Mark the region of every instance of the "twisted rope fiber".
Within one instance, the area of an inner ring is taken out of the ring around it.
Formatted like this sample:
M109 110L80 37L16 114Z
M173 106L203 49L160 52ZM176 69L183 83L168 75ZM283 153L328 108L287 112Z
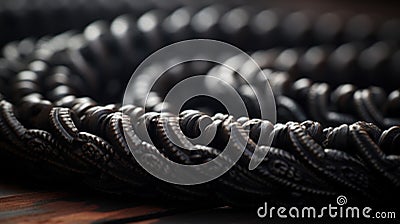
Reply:
M259 51L253 55L263 68L282 71L272 74L271 86L277 96L278 120L288 123L274 125L267 121L256 119L258 111L250 106L251 118L237 118L219 113L211 116L195 110L183 111L179 116L171 115L169 120L161 118L158 104L146 105L146 109L155 112L144 113L144 108L108 103L118 101L123 87L114 85L114 92L102 91L107 84L125 83L133 68L127 66L136 65L152 51L175 41L192 37L206 37L230 41L245 49L253 50L268 47L245 38L262 40L271 35L275 37L282 35L277 46L287 47L298 45L306 49L316 49L312 45L321 43L316 39L293 38L312 32L308 28L303 32L285 33L280 27L264 33L248 27L258 18L276 13L270 10L260 10L256 13L250 8L211 5L207 7L151 10L137 18L131 15L118 17L109 25L103 21L96 22L88 26L83 33L69 31L54 37L43 38L39 40L27 39L7 45L4 50L0 83L2 95L0 105L0 145L3 152L32 169L32 175L50 174L61 181L79 182L105 192L131 195L147 198L164 198L181 201L210 201L237 206L251 206L267 200L279 204L300 204L310 202L318 203L340 194L350 195L357 202L367 201L383 205L394 204L398 197L399 137L398 116L399 109L398 92L392 83L380 82L376 74L386 70L379 66L368 68L371 77L358 87L355 76L344 77L340 82L321 77L322 72L312 70L307 75L310 80L298 75L301 62L289 63L285 60L279 60L280 50ZM219 155L232 133L234 141L241 142L242 136L233 133L244 133L246 128L250 130L250 137L244 153L236 165L224 175L209 183L191 187L168 184L153 177L141 168L130 152L127 141L133 142L144 156L149 153L159 153L170 160L184 164L201 164ZM191 150L180 148L167 138L164 124L173 129L180 128L185 135L192 137L199 136L203 121L218 131L210 145L191 145ZM262 129L274 134L271 146L263 146L270 151L259 167L249 172L247 167ZM373 32L362 37L353 37L362 44L358 50L364 52L381 43L394 47L392 53L385 54L385 61L397 61L397 41L376 40L379 35ZM144 142L138 138L132 130L128 130L129 136L122 134L132 119L136 122L145 123L154 145ZM175 78L182 79L189 74L204 74L213 75L219 66L208 65L200 68L188 63ZM242 27L230 28L229 17L245 11L253 15ZM189 16L178 29L163 29L173 15L181 15L186 11ZM217 12L215 23L205 28L193 21L210 12ZM339 29L326 44L345 44L341 38L351 36L339 34L346 29ZM322 104L329 94L325 87L335 86L332 105ZM144 18L154 20L155 26L151 29L142 30L140 23ZM154 89L155 102L162 102L163 95L161 89ZM32 44L30 50L22 52L17 46L28 41ZM255 104L254 96L241 93L251 103ZM389 73L397 80L396 66ZM365 86L375 83L380 86L362 90ZM237 88L245 86L238 80L234 83ZM366 68L356 66L356 71L362 71ZM358 119L376 123L358 122ZM324 83L312 83L314 79ZM314 109L322 105L322 111ZM289 52L310 52L294 50ZM387 98L385 91L391 91ZM318 121L305 121L312 118Z

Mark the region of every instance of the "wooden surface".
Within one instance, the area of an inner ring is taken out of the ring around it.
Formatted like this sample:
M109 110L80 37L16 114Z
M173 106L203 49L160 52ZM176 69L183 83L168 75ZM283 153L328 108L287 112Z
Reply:
M144 202L135 202L131 200L124 200L120 198L104 197L97 194L90 195L75 193L71 193L52 191L31 190L7 184L0 184L0 223L97 223L198 223L258 223L255 213L243 212L234 211L230 208L201 209L197 208L175 208L157 205L148 205Z
M145 201L137 201L131 197L129 199L117 196L112 196L91 191L81 192L63 190L57 191L56 187L47 189L28 180L19 181L8 177L0 176L0 223L72 223L76 224L85 223L192 223L253 223L257 222L256 215L248 212L239 212L230 208L197 208L189 206L178 208L171 205L162 205Z
M296 223L360 223L359 219L334 219L322 220L314 219L310 220L298 219L261 219L256 216L256 209L249 210L233 209L228 207L214 208L198 208L191 206L187 206L178 208L171 205L164 205L143 201L138 201L133 199L107 195L89 191L84 192L62 191L40 187L28 187L25 180L23 184L18 181L9 181L0 176L0 224L5 223L7 224L22 223L79 224L84 223L109 224L132 223L155 224L195 223L193 224L207 223L209 224L216 223L249 224L262 223L279 223L283 224ZM393 220L362 220L362 223L400 223L399 219Z
M173 212L173 209L167 209L155 206L149 206L132 202L117 200L110 198L95 197L81 194L47 191L28 191L3 185L2 184L0 196L0 223L104 223L121 220L133 221L137 221L161 217Z

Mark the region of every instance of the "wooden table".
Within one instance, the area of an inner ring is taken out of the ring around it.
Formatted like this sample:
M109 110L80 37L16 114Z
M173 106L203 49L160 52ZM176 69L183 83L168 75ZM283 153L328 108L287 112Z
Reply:
M100 223L205 223L258 223L259 221L255 213L237 211L227 207L221 208L194 208L192 207L178 208L171 205L161 205L144 201L137 201L133 199L126 199L98 193L99 192L90 192L58 191L55 189L45 189L41 187L28 187L26 183L5 178L1 178L0 187L0 223Z
M0 223L12 224L17 223L55 223L59 224L64 223L70 224L93 223L99 224L142 223L150 224L201 223L231 223L235 224L276 223L286 224L293 223L321 223L325 224L334 223L360 223L359 219L330 219L324 220L314 219L310 220L298 219L261 219L257 217L256 209L247 210L237 209L233 209L228 207L212 208L196 207L185 205L179 207L147 201L140 201L133 198L126 198L118 196L114 196L88 190L79 191L60 189L54 186L47 188L43 185L39 185L28 179L21 180L21 177L5 176L0 168ZM393 220L369 220L363 223L400 223L399 219ZM396 210L399 215L400 211Z

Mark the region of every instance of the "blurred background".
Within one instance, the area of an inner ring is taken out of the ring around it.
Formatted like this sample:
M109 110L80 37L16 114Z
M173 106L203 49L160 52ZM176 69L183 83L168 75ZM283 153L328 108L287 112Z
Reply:
M346 18L350 19L352 15L357 15L362 17L356 17L348 29L354 29L354 36L360 31L360 36L365 35L369 32L373 32L381 21L398 17L400 12L398 1L380 1L368 0L364 1L356 0L351 1L341 0L302 0L298 1L282 0L257 1L253 0L247 1L241 0L225 1L199 0L186 0L160 1L152 0L148 1L130 0L115 0L111 1L103 0L94 0L90 1L80 0L2 0L0 3L0 27L1 31L0 42L0 47L10 41L20 39L26 37L40 37L46 35L53 35L69 29L74 29L81 30L87 25L95 20L102 19L110 21L114 18L124 13L137 14L151 8L154 4L159 5L164 8L175 8L179 6L188 5L195 6L219 3L220 4L228 3L230 5L244 6L249 5L257 5L261 8L277 8L288 11L300 11L309 13L305 18L301 18L296 22L301 23L303 19L308 24L302 24L302 26L312 26L318 24L322 18L329 21L329 18L323 17L317 17L321 14L332 12L337 12L347 16ZM398 21L386 24L382 31L383 33L390 29L393 35L399 35ZM338 26L334 17L331 24L327 23L325 29L334 29L330 26ZM344 23L347 21L339 21Z
M393 91L393 107L388 109L386 115L398 118L400 71L400 1L352 0L271 0L267 1L245 0L222 1L218 0L149 0L0 0L0 43L2 57L0 61L0 82L0 90L7 92L13 101L13 92L8 90L8 79L26 67L25 63L38 46L51 48L56 52L56 48L70 44L89 62L98 73L114 82L105 81L95 94L78 85L77 92L83 94L93 94L105 103L118 101L129 77L140 60L163 45L195 36L222 40L233 44L250 53L260 50L274 49L278 52L271 67L275 70L288 72L295 79L306 77L316 81L328 82L333 88L346 83L350 83L362 88L376 85L383 88L388 95ZM66 193L61 190L47 189L45 183L34 181L23 175L15 176L9 169L14 161L2 164L0 172L5 177L0 184L0 221L21 222L31 219L44 222L50 219L55 222L66 221L71 223L96 221L100 223L111 220L119 223L150 220L146 223L161 223L192 222L197 219L199 223L206 221L237 223L259 223L254 211L244 213L226 208L211 209L195 208L175 208L168 205L142 206L149 201L133 202L119 198L117 203L110 197L101 198L89 190L78 193ZM159 23L155 32L139 31L153 38L156 44L142 45L140 41L137 49L146 48L138 54L138 58L129 58L125 61L112 55L104 67L97 62L84 45L76 42L66 43L70 37L83 32L81 38L97 47L96 40L106 32L105 38L99 38L107 44L107 35L114 35L125 28L130 30L124 34L128 39L130 34L136 34L136 22L126 28L124 13L137 19L148 18L146 25L150 27L154 21ZM63 79L54 75L56 84L64 84ZM193 14L189 17L180 10L182 8ZM61 34L66 31L66 35L52 40L53 36ZM103 23L95 23L99 20L111 25L104 29ZM66 94L51 90L49 94ZM166 14L158 13L157 9L166 10ZM111 80L117 73L123 76ZM161 34L161 42L155 34ZM62 184L56 189L64 189ZM288 96L297 100L295 96Z

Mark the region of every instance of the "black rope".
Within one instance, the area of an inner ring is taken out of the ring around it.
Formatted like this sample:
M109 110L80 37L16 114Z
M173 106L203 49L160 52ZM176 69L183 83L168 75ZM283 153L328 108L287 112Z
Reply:
M367 15L354 15L347 18L331 12L315 16L305 13L246 6L226 5L161 6L157 4L145 7L138 3L130 3L129 10L119 6L108 11L103 20L92 23L82 31L67 31L59 35L36 38L30 37L5 45L0 63L0 150L17 157L19 164L30 164L30 173L40 176L51 175L50 180L83 184L105 192L155 199L160 198L183 202L203 201L240 206L253 206L267 200L279 204L298 204L317 203L340 194L351 195L360 203L367 201L381 205L394 205L399 197L398 155L399 137L399 95L398 85L399 37L391 31L397 20L387 20L377 24ZM123 106L119 103L124 87L135 67L149 54L163 46L189 38L211 38L227 41L254 53L253 57L270 77L270 83L276 97L279 124L274 125L268 121L258 119L259 112L255 96L243 90L251 84L241 82L236 73L224 74L233 77L234 85L247 104L250 114L250 118L233 118L210 106L207 114L197 110L197 104L178 115L169 115L169 119L163 118L159 112L166 91L175 83L193 74L214 75L220 65L188 63L181 65L182 69L167 72L167 78L153 90L153 103L142 108L131 105ZM150 175L137 163L128 146L129 141L139 146L134 149L143 154L157 153L175 162L192 165L204 163L218 156L227 144L229 137L238 142L246 141L244 153L232 169L214 181L196 186L182 186L166 183ZM208 145L190 145L191 151L179 146L189 144L181 141L178 146L167 137L165 127L180 128L183 136L197 137L201 131L215 129L217 134ZM262 132L274 133L271 146L260 146L270 151L255 170L248 170L248 166ZM154 144L148 144L131 130L124 136L125 123L143 122ZM120 16L110 22L110 17L125 10L132 14ZM142 20L153 21L155 26L143 29ZM244 133L248 128L250 139L246 140L234 132ZM55 30L45 28L36 35L56 33ZM359 24L371 28L360 32L355 29ZM67 21L64 25L70 28L80 28ZM207 128L200 128L203 120L209 121ZM94 19L82 14L86 21ZM180 23L173 22L177 16Z

